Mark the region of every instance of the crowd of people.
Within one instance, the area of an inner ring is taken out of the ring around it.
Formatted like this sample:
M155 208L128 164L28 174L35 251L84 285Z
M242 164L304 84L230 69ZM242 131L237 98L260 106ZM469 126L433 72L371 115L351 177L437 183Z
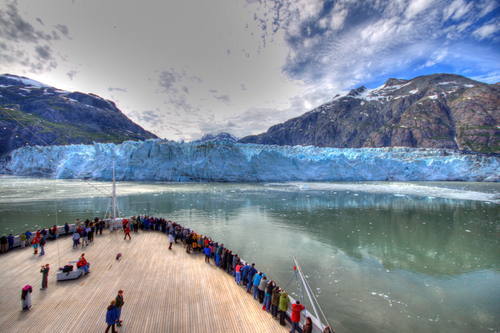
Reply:
M290 299L285 289L281 287L264 272L257 270L254 263L249 263L242 260L237 253L208 237L167 219L147 216L138 216L122 220L122 229L124 233L124 240L131 239L131 232L136 233L140 231L159 231L167 235L170 251L174 243L183 245L187 253L198 253L204 255L205 263L214 265L233 276L236 284L245 289L256 301L262 305L262 309L268 312L282 325L286 325L287 313L290 306ZM94 241L94 235L101 235L106 223L96 217L94 220L76 221L76 229L72 232L73 248L85 247ZM38 230L34 234L29 231L20 235L21 247L32 245L35 256L40 248L40 256L44 255L44 247L47 239L54 239L58 237L57 226L51 228ZM115 333L115 325L121 326L120 314L123 303L123 291L120 289L117 296L107 308L106 314L107 332L111 329ZM289 319L292 327L290 333L300 331L306 333L312 332L313 326L312 319L307 317L303 326L300 328L301 312L306 308L297 300L291 306L291 315ZM21 296L23 311L31 308L31 299L32 287L27 285L22 288ZM1 251L5 252L13 248L13 236L0 238ZM76 264L85 274L89 273L89 264L85 258L85 254L82 254ZM47 288L47 278L50 266L46 264L40 270L43 276L41 289ZM69 235L71 230L67 222L64 226L64 234ZM324 333L334 332L329 326L324 329ZM6 242L4 247L4 238Z
M33 254L41 256L45 255L45 247L47 240L56 240L61 235L69 235L71 229L68 223L64 223L63 230L59 231L57 226L55 225L49 228L43 228L33 232L29 231L19 234L19 246L23 248L31 246L33 249ZM72 233L73 243L73 248L84 247L90 244L94 239L94 235L102 235L102 232L106 225L105 221L95 218L93 221L87 220L83 222L76 220L76 230ZM6 253L14 248L15 237L12 233L7 236L0 237L0 253Z
M132 229L135 233L141 230L153 230L168 234L169 250L173 249L171 245L179 243L184 246L187 253L199 253L204 255L205 263L213 264L234 277L236 284L244 288L262 305L262 309L270 313L282 325L286 325L287 311L290 305L290 299L285 289L278 286L274 280L269 279L266 273L257 270L254 263L244 262L237 253L210 238L183 226L173 221L161 218L146 216L134 217L122 220L122 227L126 236ZM301 314L305 307L297 300L291 306L291 313L290 320L292 327L291 332L299 331ZM305 333L311 333L313 326L311 317L307 317L303 326L300 330ZM324 330L325 333L334 332L328 325Z

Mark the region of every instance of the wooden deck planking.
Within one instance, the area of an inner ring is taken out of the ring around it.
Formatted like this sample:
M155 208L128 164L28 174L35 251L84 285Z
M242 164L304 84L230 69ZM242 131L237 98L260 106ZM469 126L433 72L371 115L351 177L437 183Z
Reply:
M105 321L106 308L119 289L125 290L125 303L122 313L124 324L118 332L174 332L178 333L201 332L287 332L270 314L261 310L260 304L235 283L233 278L213 265L204 264L203 255L188 255L180 244L174 246L172 251L168 250L167 237L159 232L142 232L134 234L131 241L124 241L122 233L105 231L105 235L95 237L94 243L86 248L73 250L71 238L62 238L55 242L48 242L45 257L33 256L31 248L15 250L0 256L0 332L36 331L41 332L103 332L106 326ZM77 259L82 252L86 252L86 258L91 264L91 273L77 280L56 282L55 277L58 266ZM20 302L20 289L26 284L31 284L33 288L32 300L33 306L32 311L22 312ZM39 291L41 281L40 266L46 263L51 265L48 291ZM123 255L121 262L116 262L115 257L120 251Z

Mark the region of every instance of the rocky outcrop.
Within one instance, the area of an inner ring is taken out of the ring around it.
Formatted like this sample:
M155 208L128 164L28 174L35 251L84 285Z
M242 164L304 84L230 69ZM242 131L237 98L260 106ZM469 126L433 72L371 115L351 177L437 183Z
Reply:
M369 90L364 87L357 88L301 116L271 127L267 132L243 138L239 142L284 145L312 145L324 147L396 147L447 148L488 153L500 153L500 86L477 82L461 76L448 74L435 74L415 78L411 80L390 79L381 87Z
M0 156L13 150L26 145L59 145L79 143L108 142L118 143L128 140L143 140L157 137L133 122L120 111L113 102L104 99L96 95L77 92L71 92L60 90L26 78L12 75L0 75Z

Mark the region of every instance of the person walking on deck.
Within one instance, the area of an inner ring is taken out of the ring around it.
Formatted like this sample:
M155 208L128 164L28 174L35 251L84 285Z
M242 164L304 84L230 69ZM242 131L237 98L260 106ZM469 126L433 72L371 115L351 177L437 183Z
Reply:
M119 326L119 328L122 324L122 320L120 320L121 312L123 305L124 305L123 290L119 290L117 295L115 301L117 312L117 326Z
M128 235L129 239L130 240L131 240L130 229L128 222L124 227L124 231L125 237L124 235L124 239L125 241Z
M105 333L107 333L111 327L111 333L116 333L115 326L118 317L117 313L117 309L115 305L115 300L113 300L107 308L106 317L107 329L106 327Z
M286 313L288 309L289 303L289 298L287 293L283 290L284 291L280 294L279 301L279 308L278 306L280 324L283 326L287 325L286 324L285 320L286 318Z
M172 246L175 240L174 235L171 233L168 234L169 244L169 248L167 249L172 250Z
M47 288L48 286L48 274L50 269L49 264L45 264L47 265L42 265L41 268L40 273L42 273L42 282L40 290L43 290Z
M253 296L256 301L258 298L259 293L258 289L260 282L262 278L262 273L260 272L258 273L256 273L253 280Z
M72 236L73 244L73 249L78 248L78 247L80 240L80 235L75 229L75 231Z
M22 309L23 311L27 310L31 310L30 309L32 305L31 302L31 298L32 288L30 285L25 285L22 289L21 295Z
M40 245L40 251L41 249L39 256L41 256L45 255L45 253L44 248L46 244L46 240L43 236L40 240L39 247Z
M304 305L300 304L300 301L296 301L295 304L292 304L292 314L291 316L292 328L289 333L293 333L297 331L300 331L299 325L300 319L300 313L305 309Z
M88 231L88 235L89 241L90 242L92 243L94 239L95 229L95 225L92 221L89 225Z
M82 248L85 246L88 246L88 234L86 228L87 227L83 227L80 235Z

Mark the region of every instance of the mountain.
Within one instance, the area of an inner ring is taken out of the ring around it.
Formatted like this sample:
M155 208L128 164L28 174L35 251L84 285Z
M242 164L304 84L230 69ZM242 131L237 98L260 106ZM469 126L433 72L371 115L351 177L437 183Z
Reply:
M226 141L237 142L239 138L237 138L231 134L226 132L221 132L215 135L211 134L206 134L199 140L194 141L194 142L198 142L217 141Z
M157 137L133 122L122 113L113 102L104 99L96 95L77 92L70 92L57 89L27 78L6 74L0 76L0 156L13 150L26 145L60 145L78 143L109 142L118 143L128 140L143 140Z
M346 96L337 96L330 102L320 106L300 116L270 127L267 132L242 138L239 142L248 143L287 145L311 145L323 147L397 147L446 148L488 153L500 153L500 85L482 83L462 76L449 74L435 74L407 80L390 78L383 86L371 90L361 87L351 90Z

